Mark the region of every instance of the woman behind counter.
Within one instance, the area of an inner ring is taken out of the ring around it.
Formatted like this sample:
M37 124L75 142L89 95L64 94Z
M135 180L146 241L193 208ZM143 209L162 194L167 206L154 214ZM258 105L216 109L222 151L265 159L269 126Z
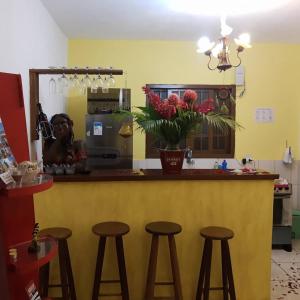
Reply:
M60 114L56 114L51 118L50 122L53 129L53 133L54 137L51 137L45 140L44 144L43 153L43 161L45 165L59 164L76 164L76 168L78 171L86 169L85 168L86 153L82 141L74 141L73 122L67 114L62 113Z

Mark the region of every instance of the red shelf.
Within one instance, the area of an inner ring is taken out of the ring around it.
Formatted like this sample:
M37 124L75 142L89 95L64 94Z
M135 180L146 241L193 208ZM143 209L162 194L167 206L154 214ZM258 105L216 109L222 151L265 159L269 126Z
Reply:
M10 248L17 248L17 262L9 262L9 270L20 273L24 273L33 271L38 269L42 266L46 264L56 256L57 252L57 242L53 238L49 237L43 237L38 240L38 243L41 249L36 253L29 253L28 248L31 243L31 241L26 242L11 246Z
M46 190L50 188L53 184L53 177L47 174L39 174L33 181L24 183L22 181L13 183L8 185L2 190L1 189L1 194L6 196L9 197L15 197L32 195L35 193L41 192Z

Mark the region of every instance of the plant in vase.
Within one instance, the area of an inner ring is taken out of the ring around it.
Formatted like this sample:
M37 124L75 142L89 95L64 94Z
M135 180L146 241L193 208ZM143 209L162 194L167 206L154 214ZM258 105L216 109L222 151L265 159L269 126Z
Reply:
M149 104L145 107L136 107L140 110L132 113L134 121L138 124L138 128L147 133L149 133L164 141L167 145L165 149L160 149L160 154L163 170L167 173L179 173L182 167L184 156L184 149L179 149L179 143L186 138L189 133L193 130L199 130L205 121L210 125L221 130L234 129L239 125L228 115L221 110L217 112L214 100L210 98L207 99L200 104L196 104L197 94L194 90L186 90L181 100L177 94L171 94L167 99L161 100L158 94L156 94L147 87L142 87L149 100Z

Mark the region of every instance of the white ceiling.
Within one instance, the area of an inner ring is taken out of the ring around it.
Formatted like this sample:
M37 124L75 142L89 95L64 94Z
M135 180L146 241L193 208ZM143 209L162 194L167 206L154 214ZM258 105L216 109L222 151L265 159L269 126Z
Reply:
M165 0L41 0L67 37L72 38L103 39L140 39L171 40L187 40L194 41L198 40L201 36L206 35L214 39L219 38L220 28L219 17L215 16L199 15L176 12L172 10L165 5ZM237 36L243 32L250 32L253 43L260 42L279 42L300 43L300 0L291 0L286 6L267 12L253 13L248 15L234 16L227 17L227 24L234 28L232 35Z

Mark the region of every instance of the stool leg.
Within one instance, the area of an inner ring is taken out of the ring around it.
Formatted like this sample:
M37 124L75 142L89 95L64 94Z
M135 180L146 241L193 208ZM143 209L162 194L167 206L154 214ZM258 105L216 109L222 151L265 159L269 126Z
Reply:
M224 245L226 261L227 266L228 278L229 288L230 300L236 300L235 290L234 285L233 275L231 261L229 247L227 239L225 242L224 240Z
M75 290L74 281L71 264L70 257L67 240L63 240L64 254L65 252L66 260L66 268L68 280L69 289L70 293L70 300L76 300L76 294Z
M168 238L170 254L171 263L173 279L174 283L175 296L175 300L182 300L182 293L180 275L178 261L177 253L176 249L176 245L174 235L169 235Z
M42 297L47 297L48 295L49 276L50 270L50 265L48 262L47 264L41 267L39 271L39 281L40 293Z
M212 249L212 240L208 239L207 240L207 261L205 270L205 274L204 291L204 300L208 300L209 298L210 279L211 267Z
M118 262L119 273L121 286L122 294L122 300L129 300L129 296L127 279L126 270L125 259L124 255L123 240L121 235L120 237L116 237L116 246Z
M66 265L66 257L65 250L63 244L63 240L58 240L59 265L60 273L61 284L62 292L62 296L64 300L65 300L69 299L68 284L67 272Z
M98 250L96 266L95 274L93 291L92 300L98 300L100 285L100 283L102 271L104 256L105 247L106 241L106 237L100 237L98 246Z
M154 296L155 278L156 274L157 258L158 254L159 236L157 235L152 235L152 239L150 255L149 262L147 280L146 287L145 300L151 300L155 297Z
M208 257L208 242L205 238L203 252L202 257L200 270L198 282L197 292L196 296L196 300L201 300L202 295L203 293L204 283L204 279L206 268L207 261Z
M223 291L223 298L224 300L228 300L228 288L227 275L228 273L226 260L226 256L225 241L221 241L221 250L222 268L222 273Z

